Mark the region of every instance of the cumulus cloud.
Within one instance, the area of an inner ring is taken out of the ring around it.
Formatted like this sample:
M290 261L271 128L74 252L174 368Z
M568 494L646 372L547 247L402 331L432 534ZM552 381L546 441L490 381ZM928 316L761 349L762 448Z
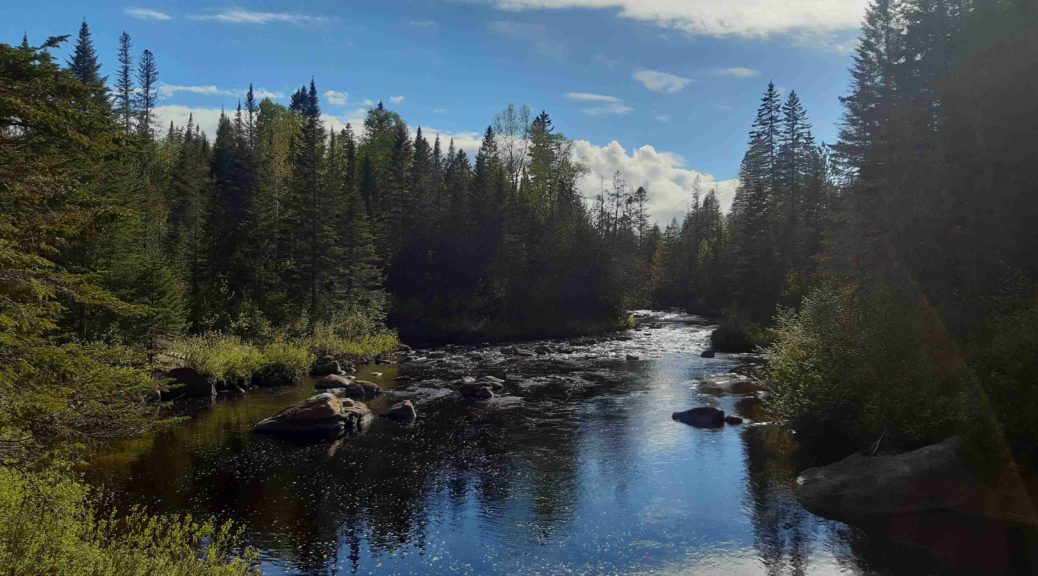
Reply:
M759 71L750 68L742 67L732 67L717 70L713 73L718 76L725 76L739 78L750 78L758 75Z
M488 24L488 31L498 37L521 41L527 44L533 53L561 60L566 57L566 49L562 44L553 39L544 25L539 24L496 21Z
M389 99L390 103L394 105L398 105L403 103L405 101L405 97L401 95L396 95L398 96L391 96Z
M147 8L132 7L124 8L124 13L136 19L145 20L168 21L174 18L170 15L161 11Z
M343 106L347 104L348 100L348 93L344 91L327 90L324 94L324 98L329 105L336 106Z
M574 144L574 158L590 170L578 183L582 194L590 199L599 193L603 181L608 185L617 169L621 172L631 187L644 186L649 193L649 211L652 220L664 225L674 218L683 216L688 208L694 183L699 178L703 193L716 188L722 208L726 211L730 207L736 185L736 180L717 181L713 176L686 167L684 159L678 155L656 150L653 146L645 145L628 153L619 142L613 141L605 146L598 146L585 140L576 140Z
M211 138L215 135L219 119L224 110L220 108L206 107L192 107L180 105L164 105L155 107L153 112L158 120L158 124L164 128L171 122L178 127L185 127L190 116L193 118L193 123Z
M786 0L782 2L771 0L490 0L480 0L506 10L564 9L571 8L603 9L616 11L620 17L650 23L663 28L683 32L690 35L726 38L763 39L783 36L791 38L798 44L810 44L841 49L843 44L830 40L841 32L857 30L864 15L867 0Z
M190 16L193 20L217 22L231 24L247 24L262 25L270 23L288 23L302 26L303 25L317 24L329 22L330 18L323 16L316 16L296 13L252 11L238 8L233 8L210 14L201 14Z
M652 70L640 70L633 73L633 78L644 85L648 90L669 94L677 93L683 90L688 84L692 82L692 79L668 73Z

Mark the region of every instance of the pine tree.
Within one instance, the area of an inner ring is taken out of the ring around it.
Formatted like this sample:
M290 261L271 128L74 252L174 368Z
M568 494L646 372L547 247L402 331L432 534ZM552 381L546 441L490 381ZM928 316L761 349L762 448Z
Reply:
M132 58L130 52L132 46L130 37L124 30L119 37L118 64L115 95L116 101L115 111L118 117L122 119L123 128L126 133L130 133L134 116L134 103L133 99L135 91L132 76Z
M156 120L153 113L158 96L158 71L154 56L151 51L146 49L142 54L138 67L137 80L137 89L135 95L135 111L137 118L137 128L140 136L150 139L154 138L154 125Z
M96 85L102 85L106 82L106 78L100 76L100 67L88 25L85 18L81 24L72 57L67 62L68 68L83 84Z

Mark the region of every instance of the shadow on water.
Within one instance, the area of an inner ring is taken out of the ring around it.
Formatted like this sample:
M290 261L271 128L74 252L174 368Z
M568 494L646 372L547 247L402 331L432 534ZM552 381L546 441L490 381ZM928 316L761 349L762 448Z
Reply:
M783 428L758 424L767 417L752 400L736 396L702 394L693 383L699 377L746 368L737 357L699 358L710 331L698 318L656 314L624 337L581 346L552 343L551 354L518 357L506 346L418 351L413 362L364 368L361 376L377 381L391 393L368 404L377 415L400 396L415 400L420 419L409 426L378 417L364 434L321 444L299 445L249 433L254 423L313 393L312 385L255 391L190 410L193 419L154 436L129 442L95 458L87 475L127 503L143 503L162 511L215 514L241 522L249 542L260 550L265 574L424 573L523 574L902 574L904 566L926 566L929 555L906 547L894 548L869 533L811 515L798 505L793 493L795 444ZM507 374L506 390L489 402L466 402L448 391L444 381L473 373L480 367ZM749 419L746 425L699 430L670 420L670 412L708 403Z

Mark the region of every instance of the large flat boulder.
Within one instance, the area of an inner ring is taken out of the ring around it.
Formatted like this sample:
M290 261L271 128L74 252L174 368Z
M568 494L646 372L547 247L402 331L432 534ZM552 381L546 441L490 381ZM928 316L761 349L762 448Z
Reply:
M333 438L345 434L359 432L371 421L371 412L364 404L347 399L341 399L330 393L321 393L287 408L275 415L261 421L254 428L255 432L292 436L323 438Z
M187 367L181 367L170 370L167 374L169 378L174 380L175 384L170 389L170 395L194 398L215 398L217 393L214 381L193 368Z
M965 503L974 484L966 465L960 455L958 438L953 438L903 454L884 456L870 456L854 454L835 464L805 470L797 479L797 498L805 508L818 515L844 521L956 508Z
M320 377L315 383L315 389L319 390L323 390L339 388L345 388L354 382L355 378L351 376L344 376L337 374L331 374Z

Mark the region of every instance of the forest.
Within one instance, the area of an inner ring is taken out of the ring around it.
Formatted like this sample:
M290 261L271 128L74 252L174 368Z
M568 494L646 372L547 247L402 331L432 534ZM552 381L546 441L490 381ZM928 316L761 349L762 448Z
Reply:
M254 560L229 523L114 509L78 476L76 465L91 448L173 423L162 409L175 384L155 375L177 360L212 377L217 388L247 387L273 372L301 379L323 355L354 363L374 359L407 342L475 342L599 334L627 327L629 309L679 307L721 320L712 342L717 351L763 351L769 408L797 430L799 439L842 454L878 443L907 450L958 433L989 468L1007 460L1032 471L1038 466L1038 132L1038 4L1024 0L871 0L860 34L838 142L818 143L799 95L767 84L751 127L733 207L725 214L714 190L690 189L688 214L662 228L650 222L646 206L652 190L628 184L621 172L596 192L577 188L584 170L550 114L511 104L490 120L474 159L452 143L428 138L381 102L369 109L364 124L335 131L323 123L316 78L301 85L287 106L248 93L220 119L216 134L205 134L195 123L159 125L156 116L161 55L134 51L130 34L120 36L114 77L104 77L86 20L76 36L0 45L0 563L13 574L252 573ZM66 62L54 55L67 42L73 48Z

